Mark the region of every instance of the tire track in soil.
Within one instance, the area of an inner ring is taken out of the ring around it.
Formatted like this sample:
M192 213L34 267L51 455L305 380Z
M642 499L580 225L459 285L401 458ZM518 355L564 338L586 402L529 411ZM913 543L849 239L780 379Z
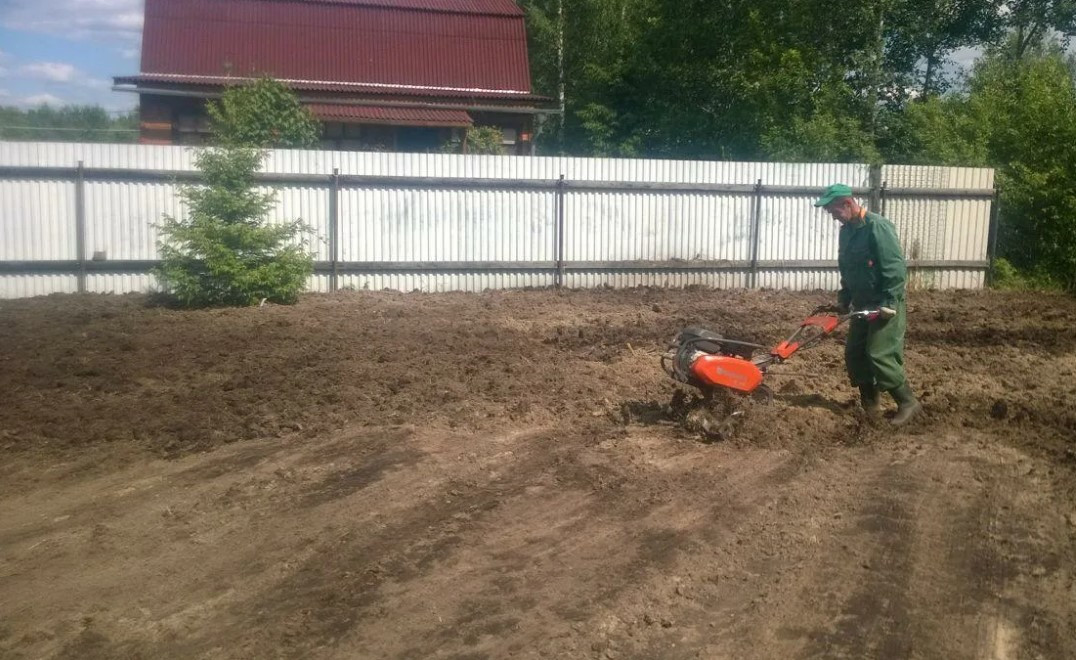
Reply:
M1076 541L1064 513L1056 508L1056 487L1036 472L1048 474L1052 471L1018 455L1000 470L982 460L975 461L976 478L986 483L986 493L976 522L971 552L961 555L966 570L962 581L977 588L984 605L977 614L977 638L973 640L977 658L1004 660L1020 658L1076 657L1076 585L1072 579L1076 562ZM1061 615L1051 605L1068 600L1069 608Z
M619 658L786 658L801 644L795 640L804 633L793 631L790 642L773 641L783 622L795 629L810 624L812 612L819 607L815 599L784 606L798 597L804 574L810 575L814 565L822 560L820 542L836 528L834 512L848 511L849 501L856 496L855 482L868 478L864 471L826 452L793 455L776 469L752 479L732 479L735 492L745 488L755 493L755 506L749 510L730 510L721 504L712 504L705 522L697 531L698 539L669 571L655 575L608 614L623 623L618 630L604 638L600 646ZM713 499L720 503L722 492Z
M923 513L924 487L920 479L898 463L884 467L867 486L867 504L859 515L852 534L853 538L861 539L871 548L866 560L851 570L865 569L865 575L859 579L854 592L842 605L833 629L809 635L811 641L799 657L864 658L909 658L913 647L911 614L914 608L909 592L910 581L916 568L914 552L917 517Z
M879 468L861 492L865 504L854 525L834 535L866 543L862 567L855 562L840 571L861 575L853 592L844 598L829 625L809 636L811 641L796 657L995 659L1035 657L1070 657L1073 639L1057 634L1065 619L1063 612L1038 606L1037 602L1063 603L1063 586L1055 596L1032 576L1057 569L1052 563L1043 569L1032 545L1045 549L1066 547L1056 528L1044 536L1027 524L1055 505L1049 486L1029 491L1027 482L1017 478L1015 464L1028 459L1005 449L987 451L948 443L943 447L922 447ZM833 568L812 584L812 590L838 579ZM1012 515L1023 508L1027 515Z
M436 452L453 436L444 433L438 443L409 442L412 430L372 429L340 440L314 444L267 442L242 443L211 454L153 466L150 471L160 470L147 488L133 489L140 480L140 471L87 480L56 491L53 499L11 509L23 515L16 528L23 547L38 538L39 542L14 554L24 572L0 577L0 586L16 608L0 607L9 621L29 615L51 599L36 586L42 579L62 582L71 598L53 605L53 624L23 641L31 645L39 641L44 649L66 639L65 651L87 657L113 657L152 647L154 657L189 657L182 649L214 627L216 618L242 590L238 583L253 587L279 567L305 555L318 532L309 528L307 512L328 510L330 522L335 503L358 499L369 502L361 514L348 517L360 528L393 507L384 501L384 482L398 482L416 494L466 476L467 468L447 478L444 473L425 474L427 483L416 484L387 474L418 465L426 450ZM132 601L117 602L118 581L144 581L146 589L136 600L135 618L152 617L141 630L132 631L111 612L126 610L121 618L131 617ZM123 579L115 575L117 554L123 558ZM0 538L12 538L10 529L0 528ZM232 545L235 538L243 538L241 546ZM79 556L78 564L64 559Z
M577 443L534 462L529 459L513 466L513 484L489 491L489 484L472 485L479 493L460 501L459 506L438 507L406 519L378 536L397 547L396 555L376 549L380 541L345 547L343 556L334 548L322 548L296 575L304 575L314 587L297 599L294 580L260 598L263 603L275 602L288 611L308 612L303 603L315 605L298 623L303 627L293 635L307 642L333 644L332 635L354 624L328 611L329 619L316 620L323 602L343 612L373 611L374 616L355 626L359 639L346 647L350 649L386 649L383 653L366 652L364 657L394 657L387 649L396 648L400 657L416 657L401 646L395 627L382 623L389 620L415 625L407 607L418 608L428 600L444 599L444 616L462 639L444 629L425 632L420 624L407 639L427 638L424 657L446 642L467 646L511 624L495 612L512 606L556 614L547 624L567 626L556 618L585 619L592 603L615 597L616 585L633 583L622 579L659 564L678 549L679 539L675 531L647 529L625 540L616 533L626 519L637 519L644 501L625 506L610 506L618 492L608 470L587 471L578 466L589 462L588 451ZM351 570L375 561L368 552L408 559L405 563L381 562L379 572L360 585L362 589L339 594L340 586L330 586L330 577L346 565ZM617 553L626 560L598 571L613 590L594 589L589 581L572 588L573 576L561 576L565 559L574 564L589 547L594 568L600 569ZM458 554L482 558L484 570L464 582L478 588L431 588L429 581L452 582ZM558 598L512 597L504 591L523 581L539 597L549 580L568 586L575 596ZM526 575L528 559L536 553L559 557L547 561L536 575ZM389 590L392 613L382 613L370 593ZM460 508L480 514L459 526L446 522L428 524L458 515ZM513 551L512 535L525 535L534 526L545 530ZM545 640L549 629L545 625L512 636ZM300 648L277 638L269 647L281 643L291 652ZM257 656L260 643L241 652ZM500 600L486 609L491 594L497 594ZM361 641L365 630L379 639ZM278 631L280 626L268 625L263 630ZM297 620L284 620L285 629ZM218 630L207 637L220 638Z
M543 487L526 489L503 499L499 507L469 531L437 570L395 590L385 620L408 622L412 638L421 643L403 646L393 630L369 626L340 644L335 657L352 657L357 649L376 649L369 657L581 657L602 641L589 636L599 615L622 600L637 598L640 587L675 565L683 555L701 546L703 536L718 534L717 528L732 529L754 512L756 495L766 492L753 486L787 467L788 455L742 458L726 455L730 472L742 476L712 491L716 499L728 498L720 519L712 520L713 504L705 498L688 504L680 500L662 505L653 498L671 484L697 481L675 454L672 442L658 448L650 469L620 465L625 444L614 439L590 446L574 446L551 465ZM650 484L637 499L638 484Z
M504 447L487 441L470 446L469 465L452 473L438 471L430 460L407 464L406 470L382 476L376 499L389 495L400 499L391 516L377 516L390 522L374 525L341 525L350 529L326 542L318 542L299 565L290 569L287 576L232 602L222 617L169 651L178 657L215 651L212 641L227 638L234 640L229 657L287 657L333 646L344 634L367 625L384 627L383 591L419 579L448 559L470 529L496 509L522 483L547 470L560 458L556 452L549 452L543 431L528 433L514 432L508 459L491 450ZM327 505L326 519L339 519L341 504L371 499L354 486L367 477L382 473L387 457L376 455L358 466L337 472L318 483L304 485L289 504L301 508L322 509ZM482 476L484 469L493 467L516 475L511 482L501 483ZM412 455L411 450L392 450L388 455ZM420 480L422 493L415 487Z
M470 465L451 474L441 471L428 459L405 462L405 469L385 475L386 455L374 455L360 465L337 472L317 483L303 485L289 503L298 510L320 511L326 520L340 520L345 511L356 505L375 508L385 496L396 498L391 515L377 515L378 524L339 525L346 531L326 541L318 541L298 565L290 568L287 575L230 603L217 625L174 649L176 657L215 651L212 641L230 637L234 643L226 657L291 657L330 647L350 630L366 624L384 625L384 617L378 606L384 599L384 586L407 582L430 570L460 542L460 531L498 507L504 488L475 478L477 468L492 460L489 455L472 455ZM536 445L532 451L514 451L504 467L526 471L528 461L547 462L552 459L538 451L538 438L515 432L515 440ZM379 476L378 493L370 496L362 492L363 480ZM414 450L393 450L388 453L397 457L414 456Z
M771 484L773 500L759 508L732 537L710 536L707 544L641 589L657 596L643 601L660 610L658 616L643 616L627 602L612 610L627 628L602 641L619 658L1003 658L1072 657L1076 635L1069 627L1073 609L1061 605L1073 591L1070 573L1050 549L1069 547L1062 519L1056 527L1035 528L1021 521L1042 520L1043 511L1056 509L1057 497L1044 482L1029 492L1026 477L1014 471L1016 463L1042 465L1016 452L941 442L825 452L782 483ZM989 534L991 518L1006 521L1002 530ZM675 621L668 630L653 622Z
M222 539L247 539L218 562L207 548L188 544L173 556L197 564L207 581L226 579L234 585L221 594L198 584L179 584L178 600L136 625L124 622L123 591L94 592L79 571L55 576L90 598L93 623L57 631L68 657L419 657L842 657L971 657L1006 657L1000 653L967 655L979 639L1001 641L1003 649L1073 649L1072 636L1054 607L1034 604L1043 587L1018 580L1039 560L1057 603L1064 596L1064 562L1049 549L1065 546L1058 532L1027 527L1051 501L1049 487L1015 471L1020 458L967 446L828 448L812 454L693 443L650 429L595 429L581 436L578 430L539 430L498 437L368 430L348 441L295 446L286 451L264 442L262 462L255 447L239 446L174 469L197 527L223 526ZM138 509L160 505L143 500L112 528L149 529ZM290 536L312 520L326 527L298 545ZM219 468L239 461L255 474L239 475ZM94 554L82 572L95 573L105 558ZM245 526L247 515L270 522L272 529ZM145 576L137 550L123 550Z

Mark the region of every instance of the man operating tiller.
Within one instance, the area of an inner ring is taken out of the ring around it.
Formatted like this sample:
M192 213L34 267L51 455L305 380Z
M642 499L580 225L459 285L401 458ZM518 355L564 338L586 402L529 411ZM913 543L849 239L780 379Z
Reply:
M906 325L905 289L907 268L893 223L881 215L869 212L854 200L852 189L843 183L829 186L815 204L840 222L838 261L841 281L836 312L844 314L857 309L878 309L877 318L851 318L845 351L845 362L852 384L859 387L863 407L874 415L880 411L879 392L889 392L899 407L891 421L895 425L904 425L922 410L906 379L903 354Z
M788 338L770 349L757 343L728 338L718 332L700 327L683 328L670 342L659 364L672 379L700 390L703 398L687 400L687 406L679 414L687 427L702 431L711 437L727 438L734 434L737 418L743 414L737 402L748 396L762 402L772 400L772 390L763 383L772 366L782 364L798 352L816 346L845 322L850 323L845 352L846 367L853 385L859 388L863 406L872 417L880 414L879 392L889 392L899 405L891 423L901 426L923 410L907 383L902 362L906 321L905 291L906 266L893 225L884 217L868 212L857 203L849 186L838 184L828 188L815 205L823 208L842 224L839 235L839 266L841 282L837 305L817 308ZM674 395L673 410L681 409L685 399Z

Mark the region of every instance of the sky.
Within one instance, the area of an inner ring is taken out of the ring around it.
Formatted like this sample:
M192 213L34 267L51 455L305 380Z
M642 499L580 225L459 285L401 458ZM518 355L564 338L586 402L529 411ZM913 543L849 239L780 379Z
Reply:
M112 112L122 112L137 107L137 95L112 91L112 76L138 74L143 13L143 0L0 0L0 105L31 107L43 104L98 104Z

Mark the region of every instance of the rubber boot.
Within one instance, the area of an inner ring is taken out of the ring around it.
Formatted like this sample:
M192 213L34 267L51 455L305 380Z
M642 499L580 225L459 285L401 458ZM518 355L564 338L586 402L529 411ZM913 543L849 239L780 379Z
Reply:
M873 384L859 385L862 408L872 417L876 417L880 415L881 409L877 387Z
M893 425L900 426L906 423L916 415L922 412L922 406L917 400L907 383L889 392L899 406L896 414L891 421Z

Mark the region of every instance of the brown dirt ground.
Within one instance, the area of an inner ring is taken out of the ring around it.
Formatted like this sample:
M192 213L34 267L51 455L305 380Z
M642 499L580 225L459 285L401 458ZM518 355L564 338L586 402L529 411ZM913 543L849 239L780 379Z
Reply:
M828 294L644 290L441 294L360 293L307 297L298 306L186 312L150 307L142 297L59 296L0 304L0 658L129 658L1073 658L1076 648L1076 301L1065 297L963 292L911 295L907 363L928 414L897 434L858 415L842 372L840 337L775 369L768 380L779 394L771 406L750 406L734 441L707 444L664 419L660 411L676 389L657 368L658 352L680 327L699 323L760 344L776 342Z

